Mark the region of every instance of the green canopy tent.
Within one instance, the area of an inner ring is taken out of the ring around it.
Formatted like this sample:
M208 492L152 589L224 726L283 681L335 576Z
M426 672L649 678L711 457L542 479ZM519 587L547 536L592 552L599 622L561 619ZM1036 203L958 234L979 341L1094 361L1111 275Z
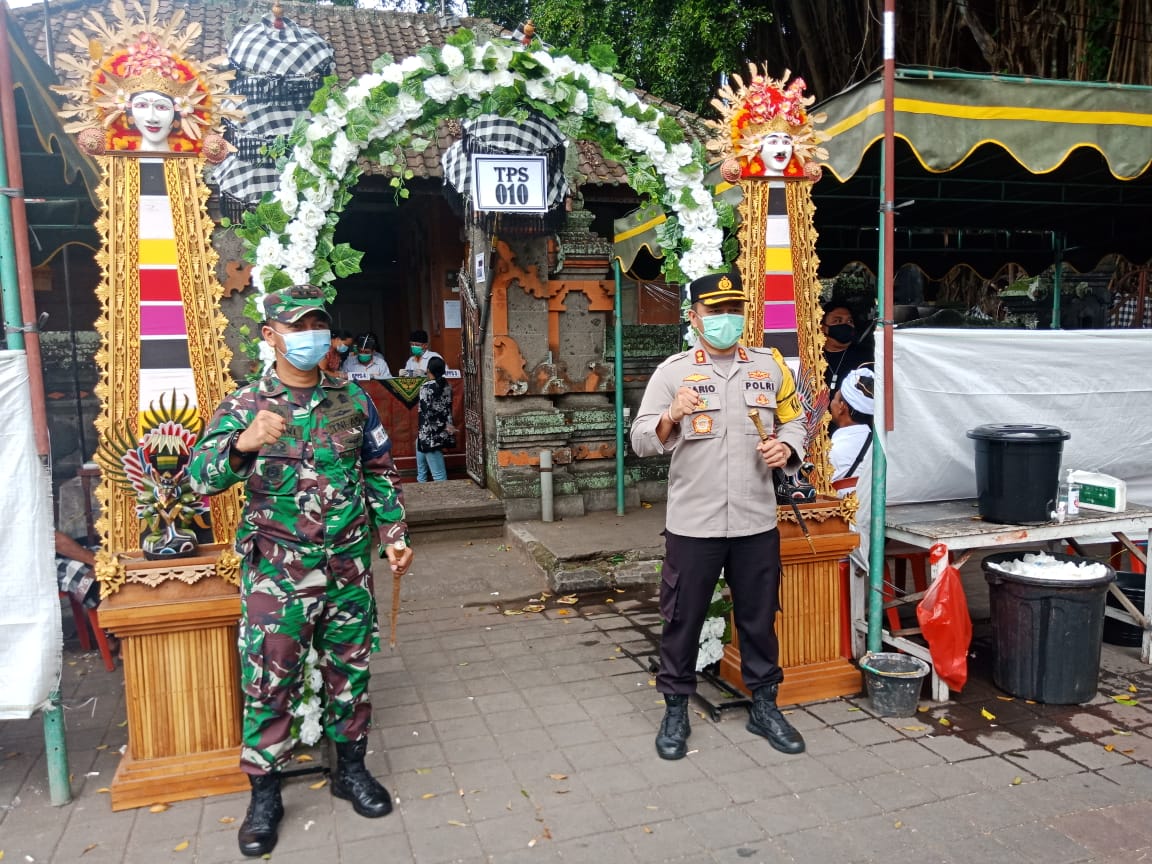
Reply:
M1058 252L1079 271L1089 270L1108 254L1117 253L1134 262L1147 262L1152 252L1146 228L1152 213L1152 88L899 68L895 83L896 267L914 262L934 278L963 263L990 278L1003 263L1014 262L1033 273L1053 263ZM882 84L879 74L821 103L829 155L825 176L814 188L821 273L834 274L850 263L875 261L883 111Z

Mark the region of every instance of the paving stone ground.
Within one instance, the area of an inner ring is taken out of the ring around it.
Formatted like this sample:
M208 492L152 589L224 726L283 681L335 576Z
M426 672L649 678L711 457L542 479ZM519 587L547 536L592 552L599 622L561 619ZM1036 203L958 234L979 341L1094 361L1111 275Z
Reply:
M884 864L1137 862L1152 853L1152 713L1142 700L1152 689L1152 673L1126 650L1106 649L1100 695L1086 706L1043 706L1008 699L988 682L979 628L972 680L959 700L899 720L874 717L865 698L844 698L791 708L791 719L808 737L808 753L785 757L745 730L743 710L725 711L716 724L696 705L689 757L679 762L662 762L652 743L664 707L646 668L660 624L648 590L587 594L570 607L545 598L545 611L506 616L541 596L542 582L500 539L423 543L419 565L406 581L399 645L372 660L375 719L368 762L397 798L396 812L380 821L360 818L307 775L288 780L284 794L287 812L272 860L279 862L412 862L416 864L552 862L619 864L634 862L880 862ZM246 794L175 803L164 812L111 812L106 793L126 739L122 676L68 643L62 684L74 801L60 808L49 802L41 718L0 723L0 849L6 862L239 862L235 835L248 798ZM391 579L380 579L380 604L388 608ZM1132 695L1137 705L1118 704L1111 696Z

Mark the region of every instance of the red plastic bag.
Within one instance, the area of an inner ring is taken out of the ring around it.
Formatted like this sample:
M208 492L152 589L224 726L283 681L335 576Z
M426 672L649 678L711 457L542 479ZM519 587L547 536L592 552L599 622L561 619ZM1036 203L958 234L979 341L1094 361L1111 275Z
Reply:
M936 674L950 690L961 691L967 680L967 656L972 634L972 626L965 595L957 568L949 563L948 550L944 544L936 544L928 551L934 579L916 609L916 616L923 634L927 641Z

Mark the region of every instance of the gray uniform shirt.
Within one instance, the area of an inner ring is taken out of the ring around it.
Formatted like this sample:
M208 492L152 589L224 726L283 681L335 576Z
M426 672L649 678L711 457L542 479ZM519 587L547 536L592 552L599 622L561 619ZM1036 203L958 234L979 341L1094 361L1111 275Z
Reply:
M669 357L653 372L629 435L633 449L640 457L670 453L666 530L678 535L694 537L741 537L768 531L776 526L776 505L771 472L755 448L760 439L748 412L757 409L764 427L793 448L796 455L787 467L794 471L804 454L805 430L804 417L791 373L773 349L739 347L726 371L715 365L705 350L698 348ZM663 444L656 435L656 426L681 386L690 387L699 394L703 404L682 420Z

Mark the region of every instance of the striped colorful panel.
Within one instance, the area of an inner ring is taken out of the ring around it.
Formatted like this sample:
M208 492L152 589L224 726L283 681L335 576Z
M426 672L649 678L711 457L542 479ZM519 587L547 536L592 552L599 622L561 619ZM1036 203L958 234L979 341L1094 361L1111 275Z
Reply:
M141 195L139 205L139 251L141 367L139 401L140 410L145 410L164 396L167 402L174 390L181 401L186 396L195 406L196 394L189 354L187 331L177 266L176 243L170 201L166 189L163 160L141 160Z
M764 345L778 348L785 357L798 357L795 298L790 231L788 222L786 189L783 181L770 181L765 235L764 332Z
M768 331L789 330L795 331L797 327L796 308L794 303L776 303L766 302L764 306L764 329Z

